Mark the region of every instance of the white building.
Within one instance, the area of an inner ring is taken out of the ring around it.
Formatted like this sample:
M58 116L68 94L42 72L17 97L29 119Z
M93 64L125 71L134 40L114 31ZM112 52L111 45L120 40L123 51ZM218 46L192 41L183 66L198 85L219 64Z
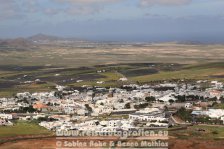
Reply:
M0 119L5 119L12 120L13 118L12 114L1 114L0 112Z
M205 114L212 118L220 118L224 116L224 110L222 109L210 109L207 111L205 111Z
M77 114L80 115L84 116L88 114L88 111L85 109L79 109L78 111L77 109Z
M144 113L137 113L129 114L129 118L130 120L145 121L158 121L156 122L162 121L166 121L167 119L165 117L165 113L163 112L152 112L148 114Z
M170 93L158 99L159 100L165 102L169 102L169 100L177 101L175 100L178 100L174 97L174 93Z
M190 103L186 103L185 106L186 109L188 109L192 108L193 105Z
M119 81L127 81L128 79L124 77L122 78L120 78Z
M121 120L111 120L108 122L108 126L111 127L120 127L122 125Z
M0 119L0 126L12 126L13 124L11 121L3 119Z

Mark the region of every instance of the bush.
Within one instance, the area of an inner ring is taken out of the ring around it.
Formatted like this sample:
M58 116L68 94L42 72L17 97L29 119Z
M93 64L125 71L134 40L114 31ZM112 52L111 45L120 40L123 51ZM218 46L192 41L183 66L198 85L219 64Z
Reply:
M130 103L126 103L125 105L125 109L130 109L131 107L130 108Z
M156 101L155 97L151 96L147 97L144 99L148 102L152 102Z
M185 109L184 107L183 107L179 109L176 113L177 116L182 119L182 120L191 122L192 120L191 111L192 113L191 109L190 111Z
M135 105L134 108L137 109L142 109L148 107L149 104L147 103L142 103L144 104Z

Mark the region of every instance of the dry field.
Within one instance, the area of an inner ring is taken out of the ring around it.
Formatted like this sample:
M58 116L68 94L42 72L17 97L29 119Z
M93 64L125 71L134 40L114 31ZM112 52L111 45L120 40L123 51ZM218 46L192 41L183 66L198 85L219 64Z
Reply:
M33 50L32 49L23 51L9 50L0 52L0 63L1 65L40 66L51 65L56 66L69 67L73 67L90 66L102 64L132 63L156 62L171 63L179 63L190 64L200 62L208 62L223 61L224 53L224 45L190 45L171 43L163 43L159 44L146 44L132 45L124 44L126 45L118 44L111 45L109 44L99 44L76 46L78 45L54 45L56 46L48 45L41 46L37 49Z
M63 85L79 86L86 85L98 85L96 81L104 81L103 87L113 87L122 85L117 82L119 78L124 76L128 78L129 82L127 83L134 83L138 82L142 83L146 83L150 81L181 79L213 79L224 80L224 67L223 63L224 59L224 45L197 45L169 43L151 44L126 44L92 43L84 43L82 44L72 44L40 45L34 49L24 50L5 50L0 48L0 97L11 96L18 92L28 91L32 92L53 90L55 83ZM47 82L46 84L32 85L21 85L21 82L34 80L36 79L40 79ZM95 72L106 68L107 72L99 74ZM84 80L80 83L76 83L76 80ZM78 69L81 67L89 67L86 69ZM187 64L186 68L185 66L179 64ZM55 77L56 74L60 74L60 76Z

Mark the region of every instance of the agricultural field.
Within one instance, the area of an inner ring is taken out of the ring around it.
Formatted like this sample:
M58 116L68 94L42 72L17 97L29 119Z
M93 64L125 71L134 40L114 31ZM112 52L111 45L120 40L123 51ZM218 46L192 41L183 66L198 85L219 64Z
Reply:
M169 135L169 147L175 149L183 148L184 149L192 148L215 149L219 149L223 148L224 142L223 144L224 128L223 126L201 125L193 125L195 126L190 126L185 129L171 131L171 129L176 129L174 128L170 128Z
M32 122L19 121L17 122L12 126L0 126L0 141L1 139L1 138L10 137L20 136L31 135L51 135L52 133L53 132L49 131L46 129L40 126L36 123Z
M224 56L224 51L223 53L224 45L190 44L164 43L157 43L152 44L148 43L142 44L128 44L116 43L112 44L108 43L86 43L70 44L58 44L40 45L33 47L28 48L30 49L19 50L15 48L13 49L5 49L5 47L0 47L0 64L3 66L11 66L15 65L24 66L36 66L38 67L43 66L70 67L75 68L85 66L87 67L97 65L102 65L124 63L147 63L151 62L156 63L160 62L167 63L175 63L188 64L212 62L222 61Z
M54 90L56 84L78 87L85 85L108 87L118 87L124 84L135 83L149 83L155 81L186 79L193 79L224 80L224 62L223 64L224 51L223 53L224 45L190 44L164 43L145 44L99 43L83 42L85 43L57 44L46 44L34 46L24 49L23 50L11 47L0 47L0 97L9 97L18 92L22 92L26 91L33 92ZM128 81L124 82L118 81L122 77L128 78ZM30 81L34 81L39 80L42 82L34 83L29 83ZM102 82L99 85L98 81Z
M224 135L224 127L220 125L221 126L204 125L194 125L186 128L187 129L180 130L169 131L169 136L174 137L180 139L190 139L195 138L193 139L210 140L222 140ZM172 128L170 128L170 130L174 129Z
M137 63L139 64L131 63L119 64L97 65L89 67L81 67L75 68L71 67L67 68L51 67L47 66L43 67L31 66L12 66L7 68L7 71L5 66L0 66L1 73L0 74L0 97L9 97L13 95L18 92L22 92L27 91L32 92L47 91L54 90L56 84L69 86L74 87L79 87L85 85L95 86L110 87L119 87L124 84L137 83L151 83L157 81L168 81L184 79L189 79L198 80L202 79L211 80L217 80L224 81L224 62L217 62L215 63L185 64L171 63ZM120 81L118 80L123 77L127 77L128 81ZM40 80L40 82L28 82L31 81L35 81L36 80ZM100 81L103 83L96 83ZM81 80L80 82L77 80Z

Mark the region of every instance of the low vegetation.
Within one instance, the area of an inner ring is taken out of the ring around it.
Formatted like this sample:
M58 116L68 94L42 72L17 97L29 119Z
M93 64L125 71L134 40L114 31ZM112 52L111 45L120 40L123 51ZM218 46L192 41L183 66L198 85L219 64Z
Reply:
M44 128L38 125L37 123L33 122L22 121L18 121L12 126L0 126L0 141L2 137L12 137L28 135L50 135L53 133Z
M190 126L186 129L181 129L173 131L169 131L169 136L173 136L178 138L181 139L194 139L211 140L222 140L224 135L224 127L220 126L196 125L192 126Z
M72 68L63 68L33 67L21 67L22 71L14 70L15 66L11 67L5 74L2 70L0 74L0 97L8 97L18 92L22 92L27 91L31 92L35 91L46 91L53 90L55 85L56 84L74 86L90 85L91 86L114 87L119 87L124 84L136 83L138 84L158 82L169 81L180 81L184 79L189 81L193 80L198 79L214 80L214 76L217 76L216 80L224 81L224 78L220 77L220 74L224 73L223 63L218 63L201 64L193 65L185 65L165 63L152 63L130 64L120 64L97 66L88 67ZM24 84L24 82L29 81L33 81L37 79L39 79L44 82L38 83L32 83ZM146 75L148 73L147 69L149 70L153 69L157 70L155 74L150 72L150 73ZM123 77L128 78L128 81L117 81ZM5 68L0 66L0 70ZM98 80L102 83L97 83ZM76 80L83 80L79 82Z

